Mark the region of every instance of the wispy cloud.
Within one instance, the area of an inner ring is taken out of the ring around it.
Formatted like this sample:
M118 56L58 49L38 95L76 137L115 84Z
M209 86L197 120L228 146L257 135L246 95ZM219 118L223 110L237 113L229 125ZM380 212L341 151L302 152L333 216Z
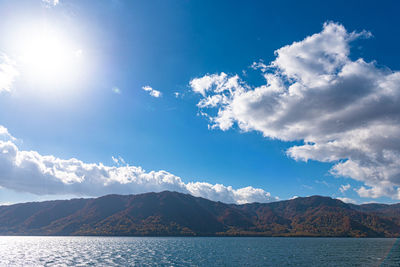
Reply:
M0 126L0 141L8 141L6 140L16 141L16 137L15 139L9 132L7 128L1 125ZM0 187L1 189L1 185Z
M333 185L324 180L315 180L315 183L320 184L322 184L328 187L332 187Z
M74 158L65 160L50 155L44 156L35 151L20 150L14 142L15 138L10 135L5 127L1 126L0 130L5 138L0 139L0 186L17 191L33 193L39 195L65 194L81 196L98 196L113 193L128 194L169 190L186 193L218 201L233 203L262 202L268 202L276 199L269 193L260 188L246 187L237 189L220 184L213 184L202 182L191 182L185 183L181 178L163 170L146 172L142 167L130 166L120 157L112 157L117 166L106 166L101 163L87 163Z
M43 1L46 5L51 6L55 6L59 4L59 0L42 0L42 3Z
M158 98L162 96L162 93L160 91L156 90L149 86L144 86L141 88L145 91L149 92L149 95L153 97Z
M197 105L210 121L210 128L226 130L236 125L243 131L259 131L267 138L285 141L294 141L303 140L304 144L289 148L286 153L295 160L304 161L312 160L334 163L330 173L336 176L349 177L364 183L357 191L360 196L375 198L385 196L400 199L400 72L379 66L374 62L367 62L361 58L354 60L350 57L350 43L357 38L367 38L372 35L366 31L358 32L348 32L341 24L329 22L324 24L322 31L307 37L303 40L283 47L275 51L276 58L270 64L256 63L252 67L260 70L266 81L264 85L256 87L245 82L237 75L228 75L223 73L207 75L194 79L190 83L192 90L202 96Z
M314 188L312 186L306 185L304 184L300 186L303 186L301 187L308 189L308 190L312 190Z
M341 185L339 189L341 193L344 193L351 188L350 184L346 184L348 185Z
M127 165L124 159L120 156L116 157L112 156L112 158L113 162L119 166L122 165Z
M0 53L0 92L5 91L10 92L12 88L12 85L15 79L19 74L19 73L16 68L15 64L7 55Z

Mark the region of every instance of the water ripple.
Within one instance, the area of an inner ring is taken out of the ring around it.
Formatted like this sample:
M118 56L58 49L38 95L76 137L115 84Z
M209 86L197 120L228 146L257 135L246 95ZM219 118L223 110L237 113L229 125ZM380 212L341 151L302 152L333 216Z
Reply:
M396 242L396 239L377 239L324 238L195 238L117 237L0 237L0 266L144 266L148 265L159 266L300 266L400 266L400 242Z

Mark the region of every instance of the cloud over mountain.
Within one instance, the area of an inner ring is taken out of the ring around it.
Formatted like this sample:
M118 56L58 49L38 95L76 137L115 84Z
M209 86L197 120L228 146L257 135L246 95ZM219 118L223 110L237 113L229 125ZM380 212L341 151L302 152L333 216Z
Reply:
M153 171L147 172L140 167L130 166L121 159L113 158L120 166L106 166L102 164L86 163L74 158L65 160L50 155L44 156L35 151L25 151L18 148L14 138L5 127L0 125L0 187L22 192L28 192L39 195L62 194L70 194L80 196L99 196L112 193L127 194L149 192L158 192L166 190L182 192L215 200L231 203L266 202L275 199L267 192L261 189L249 187L234 189L230 186L225 186L221 184L212 184L201 182L194 182L184 183L181 178L165 171Z
M265 78L266 84L256 87L245 82L237 75L230 75L223 73L207 75L194 79L190 83L192 90L202 96L198 104L201 111L210 121L210 127L226 130L236 125L243 131L259 131L267 138L285 141L303 141L304 144L290 147L286 154L296 160L306 161L311 160L334 163L331 171L332 175L348 177L362 182L366 185L357 189L359 196L377 198L385 195L400 200L400 72L377 66L376 62L367 62L361 58L354 60L350 59L350 43L358 38L367 38L372 35L367 32L348 32L341 24L329 22L324 24L322 31L299 41L283 47L275 51L276 58L268 66L261 62L253 64L253 68L259 69Z

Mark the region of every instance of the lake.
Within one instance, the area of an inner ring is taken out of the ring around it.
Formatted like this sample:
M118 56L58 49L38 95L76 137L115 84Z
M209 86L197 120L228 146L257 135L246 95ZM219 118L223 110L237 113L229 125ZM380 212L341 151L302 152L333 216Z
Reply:
M215 237L14 237L6 236L0 238L0 266L70 266L74 265L87 266L141 266L145 265L168 266L326 266L400 266L400 241L396 239L367 238L363 239L347 238L287 238Z

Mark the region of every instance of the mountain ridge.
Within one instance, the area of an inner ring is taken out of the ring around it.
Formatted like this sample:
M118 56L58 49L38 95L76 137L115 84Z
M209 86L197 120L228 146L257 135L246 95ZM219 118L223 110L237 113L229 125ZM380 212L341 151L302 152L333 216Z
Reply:
M122 236L301 236L354 237L398 237L400 233L400 204L368 204L358 205L345 203L337 199L322 196L300 197L295 199L266 203L228 204L177 192L164 191L159 193L154 192L134 195L119 195L113 194L95 198L79 198L68 200L57 200L38 202L30 202L4 206L0 206L0 235L69 235Z

